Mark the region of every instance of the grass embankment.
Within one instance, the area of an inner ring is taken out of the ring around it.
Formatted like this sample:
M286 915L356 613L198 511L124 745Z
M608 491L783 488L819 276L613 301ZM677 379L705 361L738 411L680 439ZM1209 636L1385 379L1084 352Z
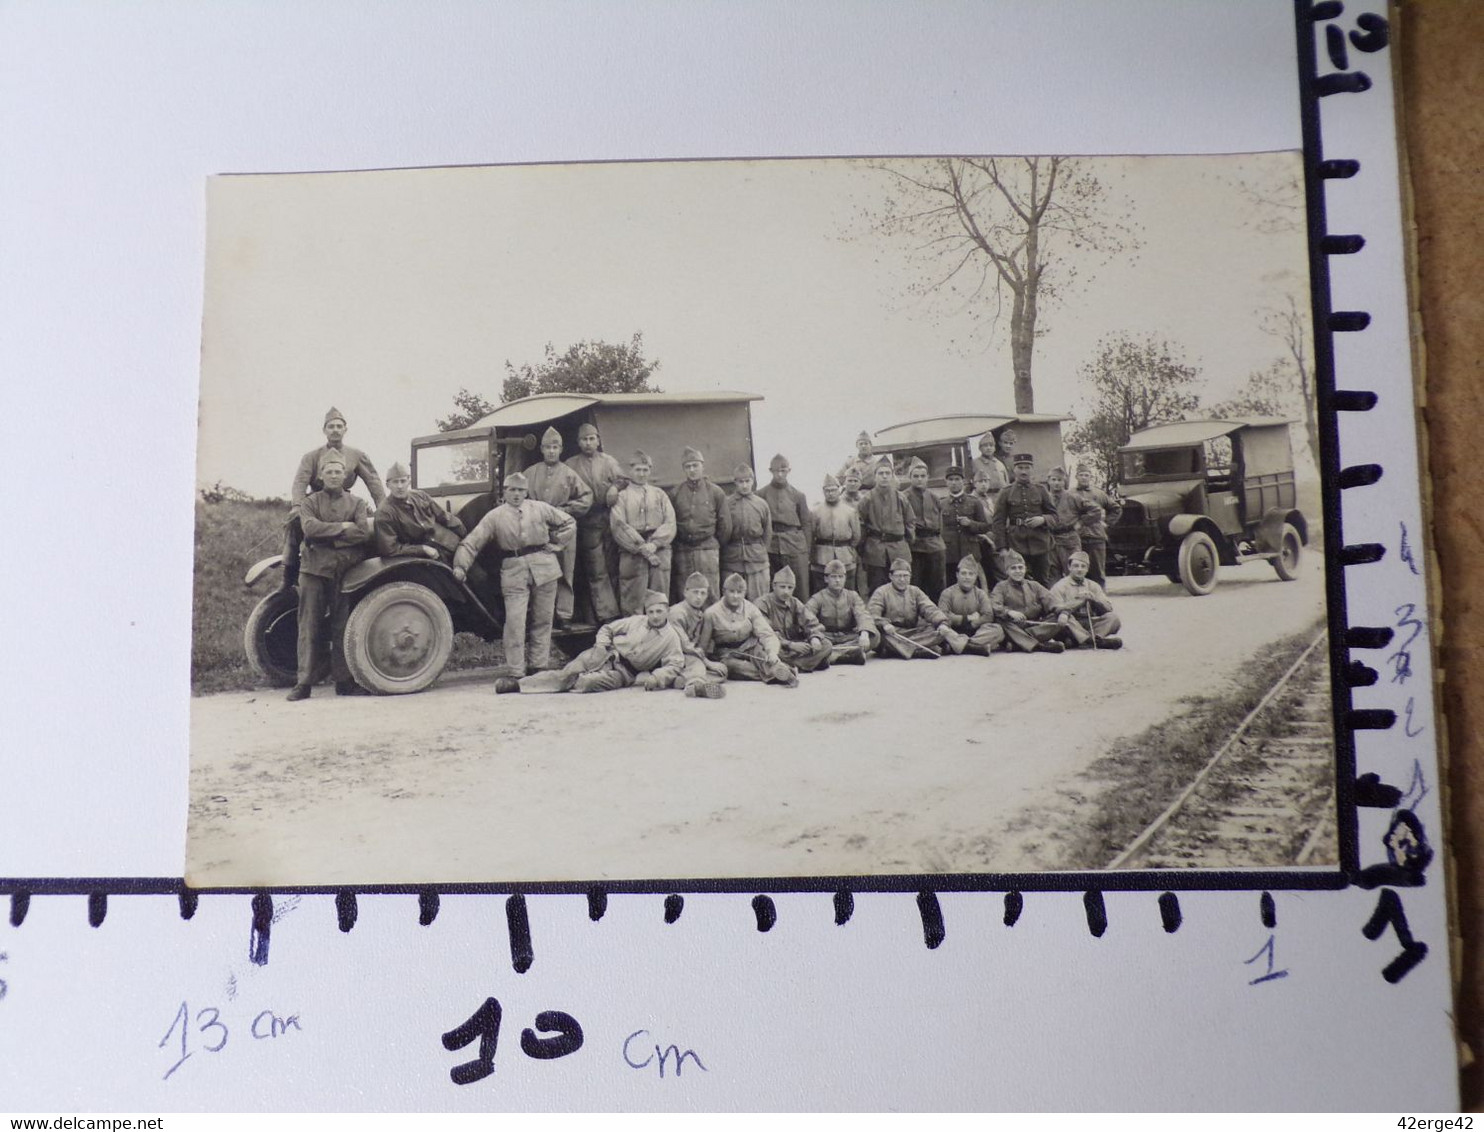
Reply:
M1090 766L1088 777L1112 785L1100 792L1101 801L1082 823L1070 846L1066 867L1072 869L1103 869L1177 797L1322 629L1322 619L1303 631L1277 641L1263 654L1251 659L1233 688L1216 695L1189 698L1181 714L1149 728L1139 735L1119 742L1111 752Z
M194 557L192 657L192 690L199 694L264 686L250 669L243 648L243 628L252 609L280 581L278 572L272 571L250 588L243 584L244 573L254 562L280 552L286 507L282 501L197 500ZM500 647L467 634L458 635L449 668L468 668L498 665L504 660Z

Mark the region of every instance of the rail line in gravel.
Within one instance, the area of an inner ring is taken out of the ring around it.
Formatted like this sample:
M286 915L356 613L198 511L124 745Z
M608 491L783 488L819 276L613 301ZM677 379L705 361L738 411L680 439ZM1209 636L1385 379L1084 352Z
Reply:
M1326 648L1327 632L1320 632L1240 723L1185 788L1109 865L1108 869L1219 867L1267 867L1320 865L1335 861L1334 733Z

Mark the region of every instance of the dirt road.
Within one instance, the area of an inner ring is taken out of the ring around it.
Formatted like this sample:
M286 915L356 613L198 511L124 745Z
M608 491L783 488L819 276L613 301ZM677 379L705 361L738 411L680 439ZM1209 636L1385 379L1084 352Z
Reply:
M326 688L304 703L288 704L280 691L217 694L193 700L191 795L187 877L193 885L341 884L998 871L1059 868L1055 841L1026 828L1025 815L1068 811L1067 790L1116 737L1131 736L1179 711L1182 698L1220 692L1244 661L1274 641L1318 621L1323 612L1323 579L1312 561L1299 581L1280 584L1266 563L1225 570L1216 592L1199 600L1161 579L1114 579L1110 590L1125 624L1123 651L886 661L805 676L798 690L732 683L723 701L687 700L677 692L495 697L488 674L448 676L430 691L415 696L337 699Z

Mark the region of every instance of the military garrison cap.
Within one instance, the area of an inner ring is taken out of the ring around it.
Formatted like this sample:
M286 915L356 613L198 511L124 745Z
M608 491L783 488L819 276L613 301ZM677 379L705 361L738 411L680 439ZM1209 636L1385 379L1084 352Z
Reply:
M647 453L642 450L636 450L630 458L630 467L636 467L640 465L653 466L653 460Z
M899 557L891 561L890 572L894 573L901 570L911 571L912 567L910 560Z
M833 559L824 566L824 572L826 576L845 576L847 572L845 564L840 559Z
M773 582L797 583L797 578L790 565L784 565L773 577Z
M687 446L683 449L682 458L682 464L694 462L704 462L704 456L697 448Z
M339 466L343 469L347 468L347 463L343 455L333 449L319 459L319 467L322 472L327 467L333 465Z
M562 440L561 434L552 426L548 426L541 438L541 443L543 446L547 443L554 440L560 443Z
M837 488L841 486L839 480L831 473L827 473L823 482L823 487L827 489L832 487Z
M979 565L978 560L972 554L965 554L959 561L956 568L960 570L966 567L977 572Z
M529 485L527 478L520 472L515 472L506 476L503 482L504 487L509 488L515 488L528 489Z
M590 422L586 422L579 427L578 434L579 438L589 435L598 436L599 434L597 427Z
M723 589L728 591L735 590L746 591L746 582L742 575L734 572L728 575L723 584Z
M655 590L651 590L646 592L644 600L644 607L646 610L653 605L657 604L670 605L668 595L660 591Z
M332 420L339 419L342 423L346 423L344 415L336 408L332 406L326 413L322 424L326 425Z
M789 466L787 459L781 454L777 454L769 461L769 471L776 471L782 468Z
M1090 565L1090 558L1089 553L1079 550L1069 555L1068 562L1081 561L1083 564Z
M864 440L869 443L871 441L871 437L868 431L862 430L858 435L856 439L857 441Z
M1017 564L1022 565L1026 565L1026 560L1018 551L1012 550L1006 550L1004 553L1004 560L1007 566Z
M410 472L406 466L399 462L395 462L387 469L386 478L388 481L399 478L410 478Z
M924 471L928 470L927 464L920 458L914 456L907 464L909 473L920 469Z
M709 583L706 576L698 572L693 572L685 579L684 586L686 590L698 588L709 588Z

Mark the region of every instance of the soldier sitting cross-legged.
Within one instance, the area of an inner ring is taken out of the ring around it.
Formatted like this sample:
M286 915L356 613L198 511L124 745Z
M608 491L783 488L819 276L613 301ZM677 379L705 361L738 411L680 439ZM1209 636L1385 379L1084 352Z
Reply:
M792 567L784 566L774 576L771 592L757 601L757 606L781 640L780 655L801 673L828 669L832 648L819 621L795 595L796 581Z
M1011 646L1027 652L1064 652L1064 645L1056 639L1063 631L1055 619L1054 604L1050 594L1039 582L1027 577L1026 561L1017 551L1005 552L1004 559L1009 577L995 586L991 594L991 602L996 618L1003 628Z
M670 607L669 616L670 624L680 633L685 650L685 664L676 682L691 697L719 698L725 691L718 685L727 678L727 668L721 661L708 660L700 649L700 639L706 610L712 602L709 579L699 572L692 572L683 582L684 601Z
M956 653L962 653L968 644L968 637L953 630L948 623L948 618L921 589L911 584L912 563L903 557L892 562L889 584L877 588L867 606L881 633L880 655L906 659L939 657L944 646Z
M733 573L723 582L723 599L706 610L699 646L708 658L722 662L731 678L780 684L787 687L798 687L798 673L780 658L781 644L776 633L756 605L746 599L747 582L740 575Z
M987 656L1005 641L1004 631L996 621L989 593L978 585L979 575L979 562L973 555L965 555L957 564L957 582L943 591L937 605L947 617L949 626L959 633L969 635L964 652Z
M1122 640L1115 635L1121 629L1121 622L1103 588L1088 577L1091 557L1086 551L1078 551L1069 556L1068 575L1051 587L1050 594L1059 624L1063 627L1064 633L1076 646L1085 648L1117 649L1122 647Z
M865 665L866 657L879 646L880 635L863 599L858 593L846 587L847 571L843 561L833 560L824 568L825 587L815 592L807 603L807 608L819 621L832 648L830 659L831 664Z

